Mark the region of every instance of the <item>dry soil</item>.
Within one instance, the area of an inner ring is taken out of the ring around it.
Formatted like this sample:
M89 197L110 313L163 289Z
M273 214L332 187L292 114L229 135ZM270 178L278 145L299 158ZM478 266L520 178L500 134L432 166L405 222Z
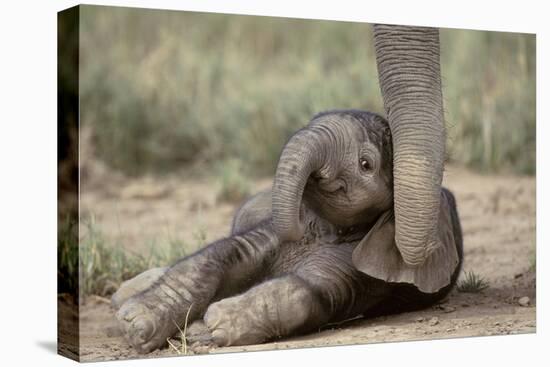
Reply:
M465 259L464 271L473 271L487 280L491 286L481 293L462 293L455 290L440 304L421 311L371 319L357 319L338 325L330 325L315 333L259 345L222 348L200 345L189 345L188 354L219 353L366 343L371 343L525 333L536 332L535 243L535 179L531 177L480 175L459 167L451 167L446 170L445 184L456 196L464 234ZM138 180L113 179L109 185L91 181L82 185L81 206L83 213L93 214L97 225L108 239L133 251L140 251L146 244L172 238L178 238L189 244L202 242L198 238L206 234L206 242L228 234L235 205L217 202L216 198L219 187L209 180L188 180L172 177L162 179L146 178ZM115 322L108 300L93 296L83 300L80 316L80 352L82 361L121 359L143 357L135 352L122 337ZM151 353L145 357L172 356L179 355L174 349L167 348ZM259 190L270 186L270 180L259 180L254 187Z

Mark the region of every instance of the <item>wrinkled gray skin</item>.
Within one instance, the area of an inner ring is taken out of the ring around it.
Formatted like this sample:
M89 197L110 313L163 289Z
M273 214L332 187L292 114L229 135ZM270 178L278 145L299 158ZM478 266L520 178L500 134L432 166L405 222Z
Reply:
M210 340L219 346L261 343L279 337L315 330L326 323L344 320L361 314L368 316L411 310L428 306L445 296L454 284L461 264L447 270L454 275L448 285L433 293L422 293L412 284L386 282L367 275L356 268L353 261L354 251L368 237L395 249L393 211L392 140L388 123L380 116L365 111L348 110L327 112L316 116L307 127L297 132L286 145L282 152L272 191L258 194L245 203L235 216L231 236L211 244L202 250L179 261L168 269L154 269L152 275L127 282L113 298L113 305L119 309L116 315L128 341L142 354L164 346L167 338L177 331L176 323L182 325L187 314L189 323L203 319L205 325L197 339ZM460 226L452 194L443 189L441 196L443 212L438 224L452 234L450 246L462 256L462 242ZM299 222L293 239L281 238L276 226L281 224L280 213L295 210ZM287 179L291 181L293 199L290 203L278 201L282 184L286 191ZM191 335L201 327L197 322L190 327Z
M379 80L386 113L392 131L394 151L394 192L396 227L396 245L405 264L414 267L421 267L434 251L442 245L437 232L437 222L440 217L439 213L445 151L445 128L443 116L443 104L441 83L439 30L435 28L414 27L376 24L374 28L374 40ZM447 275L424 282L412 282L418 286L429 291L437 289L449 280Z

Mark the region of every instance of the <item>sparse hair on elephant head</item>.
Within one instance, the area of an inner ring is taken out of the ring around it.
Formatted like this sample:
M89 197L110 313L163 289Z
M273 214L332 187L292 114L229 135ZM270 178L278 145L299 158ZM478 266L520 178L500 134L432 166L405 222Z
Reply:
M393 201L392 158L391 134L387 121L382 117L371 112L356 110L335 110L317 114L306 127L295 133L282 150L273 185L272 198L273 221L275 229L282 241L296 241L302 237L305 229L302 216L304 200L318 215L339 227L346 227L370 224L380 212L391 209Z
M448 285L459 260L450 219L449 203L441 191L439 218L434 225L440 244L420 266L412 266L405 261L395 242L395 220L393 202L393 148L392 135L387 121L377 114L359 110L336 110L321 113L315 116L308 125L293 135L282 151L275 177L272 192L272 217L274 229L281 241L297 241L303 237L306 230L304 214L306 205L319 216L345 232L350 228L368 228L368 233L354 251L353 262L357 269L373 277L390 282L414 284L422 292L432 293ZM410 187L411 194L419 188Z

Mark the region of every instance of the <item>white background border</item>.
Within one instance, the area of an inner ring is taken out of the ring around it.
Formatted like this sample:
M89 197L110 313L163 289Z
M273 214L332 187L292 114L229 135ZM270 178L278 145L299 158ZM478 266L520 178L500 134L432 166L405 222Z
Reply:
M27 364L62 366L74 363L55 354L56 328L56 127L56 12L77 4L73 1L54 1L5 1L0 9L0 203L1 283L0 311L1 364L5 366ZM343 365L375 366L390 364L455 366L525 366L548 356L549 327L548 272L544 267L548 260L550 241L547 222L549 197L543 188L549 187L548 172L544 167L544 158L548 158L548 127L549 23L545 1L481 1L459 0L451 1L339 1L328 3L317 1L262 1L242 0L220 1L206 0L170 1L166 0L97 1L96 4L324 19L363 21L537 33L537 289L537 334L513 336L458 339L295 350L289 351L261 352L103 363L94 365L135 366L198 366L215 365L234 366L282 365L286 366Z

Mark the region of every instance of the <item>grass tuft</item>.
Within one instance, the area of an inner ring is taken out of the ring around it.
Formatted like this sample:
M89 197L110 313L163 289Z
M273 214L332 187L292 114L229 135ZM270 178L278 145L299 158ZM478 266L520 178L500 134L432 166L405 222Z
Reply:
M164 243L152 243L146 252L136 253L126 250L119 245L107 242L105 238L95 223L93 215L83 226L79 240L75 232L78 226L68 221L60 224L58 250L59 278L59 292L70 292L78 289L81 296L96 295L104 297L109 296L116 291L122 282L131 278L146 270L156 267L166 266L187 255L187 249L191 247L177 239L171 239ZM204 245L203 237L197 235L197 244L193 248L198 248ZM77 282L80 278L79 288Z
M77 242L78 234L78 226L77 221L69 216L67 216L63 221L58 224L58 250L57 254L58 270L58 293L69 293L75 295L77 294L78 286L79 251Z
M464 279L458 284L457 289L459 292L472 293L477 293L481 292L489 287L489 283L482 277L476 274L472 271L468 271L465 275Z
M180 327L177 322L173 321L177 328L180 334L181 350L181 351L178 349L170 339L171 338L167 338L167 341L170 347L179 355L184 354L182 355L187 355L187 328L189 315L192 308L193 304L191 304L186 314L183 331Z

